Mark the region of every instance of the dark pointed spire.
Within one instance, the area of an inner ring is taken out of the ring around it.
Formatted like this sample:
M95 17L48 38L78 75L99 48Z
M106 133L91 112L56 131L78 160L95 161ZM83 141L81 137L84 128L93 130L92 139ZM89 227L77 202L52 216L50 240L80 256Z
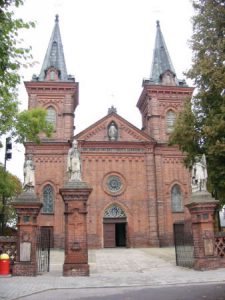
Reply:
M157 29L155 42L155 46L153 56L152 66L151 70L150 81L155 83L156 84L161 84L162 82L162 78L163 74L167 71L169 71L174 79L175 81L176 74L165 43L161 30L159 21L156 22L157 26Z
M55 17L55 23L51 37L49 43L44 60L39 77L38 78L39 81L44 81L46 77L46 73L49 68L55 68L58 72L58 76L60 81L68 81L68 77L67 72L64 55L63 47L61 39L60 31L59 26L59 17L57 14Z

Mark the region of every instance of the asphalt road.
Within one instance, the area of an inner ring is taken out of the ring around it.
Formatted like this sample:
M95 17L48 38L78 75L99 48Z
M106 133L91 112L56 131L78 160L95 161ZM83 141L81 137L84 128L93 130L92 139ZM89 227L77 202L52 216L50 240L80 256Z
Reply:
M45 291L25 297L17 298L23 300L29 299L30 300L52 300L50 299L59 300L73 300L82 299L103 300L103 299L112 300L178 300L225 300L225 284L202 284L200 285L174 286L156 287L137 287L117 288L119 287L111 288L98 288L76 289L57 289Z

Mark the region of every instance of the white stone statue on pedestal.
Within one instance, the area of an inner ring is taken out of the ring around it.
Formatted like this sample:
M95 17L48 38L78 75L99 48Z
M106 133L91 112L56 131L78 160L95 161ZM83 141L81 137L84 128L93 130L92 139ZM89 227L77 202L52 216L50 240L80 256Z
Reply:
M80 153L78 149L78 142L75 140L74 140L71 147L68 152L67 163L67 171L69 175L69 181L81 181L81 162Z
M24 190L34 190L35 184L35 167L34 163L32 159L32 155L28 155L24 163L24 184L23 186Z
M207 191L207 186L206 188L207 181L207 177L208 177L207 173L207 169L205 153L201 157L197 158L192 168L192 185L191 183L192 188L192 192L203 191Z

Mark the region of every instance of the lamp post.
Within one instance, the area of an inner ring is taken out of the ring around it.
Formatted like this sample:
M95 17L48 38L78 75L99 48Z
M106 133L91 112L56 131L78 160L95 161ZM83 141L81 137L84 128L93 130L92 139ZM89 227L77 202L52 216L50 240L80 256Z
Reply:
M12 157L12 142L11 137L7 137L6 140L5 152L4 165L4 171L6 171L6 164L7 160L11 159ZM1 220L1 235L4 235L5 227L5 216L6 198L4 194L2 196L2 203Z

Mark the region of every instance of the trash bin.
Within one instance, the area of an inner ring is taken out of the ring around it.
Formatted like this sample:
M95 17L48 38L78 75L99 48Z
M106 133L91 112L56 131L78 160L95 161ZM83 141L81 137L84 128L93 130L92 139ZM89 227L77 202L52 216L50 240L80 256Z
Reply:
M9 255L4 253L0 255L0 275L9 275L10 273L10 262Z

